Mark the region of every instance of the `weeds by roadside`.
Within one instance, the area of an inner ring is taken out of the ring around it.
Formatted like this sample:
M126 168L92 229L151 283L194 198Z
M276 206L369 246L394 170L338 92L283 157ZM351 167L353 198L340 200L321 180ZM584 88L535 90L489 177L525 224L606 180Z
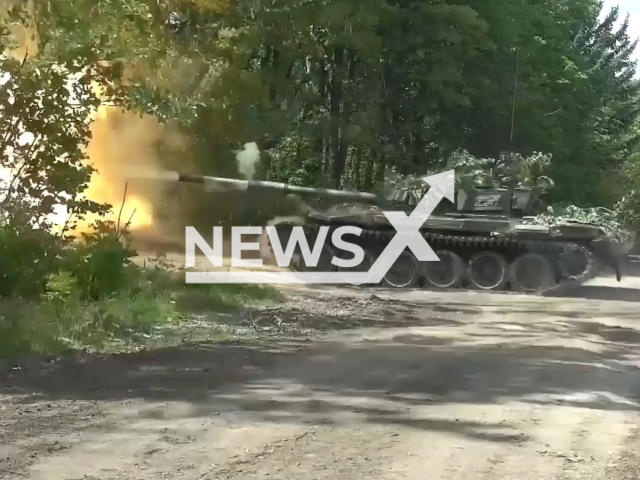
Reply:
M253 301L277 300L277 294L271 288L249 285L186 285L181 277L160 266L150 269L135 265L130 260L135 254L121 240L121 232L110 222L97 222L93 231L73 240L59 238L45 232L23 230L19 236L9 225L0 229L0 349L0 357L14 358L29 354L48 354L57 355L76 350L111 351L155 342L191 320L195 312L226 312ZM211 325L211 335L221 339L224 335Z

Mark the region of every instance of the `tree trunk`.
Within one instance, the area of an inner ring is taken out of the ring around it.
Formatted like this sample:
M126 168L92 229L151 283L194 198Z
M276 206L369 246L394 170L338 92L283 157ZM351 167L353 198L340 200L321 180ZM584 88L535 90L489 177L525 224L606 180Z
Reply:
M354 159L353 178L353 182L356 188L359 190L362 188L361 183L361 160L362 156L361 152L361 148L355 148L353 155Z
M365 191L369 191L372 189L373 179L373 173L375 158L369 149L369 155L366 162L365 177L363 186Z
M330 86L330 134L333 162L331 179L334 188L339 188L344 170L347 150L347 146L344 140L341 127L343 108L343 90L342 71L344 67L344 46L336 46L333 58L333 73Z
M384 182L385 177L386 173L386 156L383 152L379 158L378 168L376 171L376 183L380 183Z

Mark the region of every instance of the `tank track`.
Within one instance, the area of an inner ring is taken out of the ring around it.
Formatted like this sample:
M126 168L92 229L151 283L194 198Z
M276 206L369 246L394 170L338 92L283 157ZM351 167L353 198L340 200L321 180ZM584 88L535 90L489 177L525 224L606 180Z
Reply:
M492 236L472 235L454 235L443 233L422 231L422 235L435 251L448 250L461 256L462 260L468 260L471 255L485 251L496 253L503 256L510 265L519 256L526 253L533 253L553 258L558 262L558 258L568 249L577 250L584 254L586 262L582 273L575 275L561 274L558 283L550 287L539 290L535 293L542 295L547 295L573 288L577 288L596 277L602 269L602 262L598 260L594 251L589 247L588 243L579 244L579 243L548 240L525 240L509 234ZM377 242L382 247L389 242L395 233L390 233L371 230L363 230L361 237L366 242Z
M466 269L473 255L488 252L501 256L505 261L505 265L511 266L516 259L525 254L535 254L546 258L553 269L556 278L552 285L532 291L518 290L522 293L549 295L570 289L577 288L596 277L602 269L603 263L597 256L589 242L577 242L559 241L552 239L524 239L513 234L487 235L464 235L430 231L421 231L422 235L436 252L445 250L454 253L462 259ZM374 257L391 241L397 232L369 229L363 229L358 241L350 240L357 243ZM581 252L584 257L584 268L577 274L563 273L559 260L567 250ZM306 225L306 229L311 238L315 237L318 228ZM487 288L482 290L513 290L512 286L513 282L509 279L506 283L509 288ZM331 224L328 239L338 226ZM424 283L424 277L417 283Z

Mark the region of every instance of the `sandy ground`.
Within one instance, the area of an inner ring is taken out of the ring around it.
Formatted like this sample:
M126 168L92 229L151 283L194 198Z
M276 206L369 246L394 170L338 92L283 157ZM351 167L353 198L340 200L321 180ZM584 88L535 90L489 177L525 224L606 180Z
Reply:
M621 284L605 277L566 298L548 298L469 292L389 291L346 289L287 290L288 304L245 312L255 325L276 325L281 334L257 343L210 344L199 343L147 353L77 359L44 366L39 364L0 371L0 479L28 478L33 480L272 479L536 480L602 479L627 480L640 478L639 400L640 388L640 278L628 278Z

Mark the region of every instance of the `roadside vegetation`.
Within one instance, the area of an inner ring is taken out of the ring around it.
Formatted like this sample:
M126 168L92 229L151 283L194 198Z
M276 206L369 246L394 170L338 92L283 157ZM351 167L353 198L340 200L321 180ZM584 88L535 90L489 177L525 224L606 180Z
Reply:
M175 340L184 324L193 321L195 315L205 316L210 323L210 333L217 341L231 338L234 332L216 326L215 314L237 309L248 302L278 300L276 292L266 287L241 285L217 286L185 284L183 275L163 267L143 268L130 261L136 252L127 249L114 225L108 222L98 223L93 231L75 239L62 237L41 230L19 229L8 221L0 229L0 261L3 267L0 276L0 357L16 358L28 354L64 354L74 350L103 351L125 350L165 344Z

